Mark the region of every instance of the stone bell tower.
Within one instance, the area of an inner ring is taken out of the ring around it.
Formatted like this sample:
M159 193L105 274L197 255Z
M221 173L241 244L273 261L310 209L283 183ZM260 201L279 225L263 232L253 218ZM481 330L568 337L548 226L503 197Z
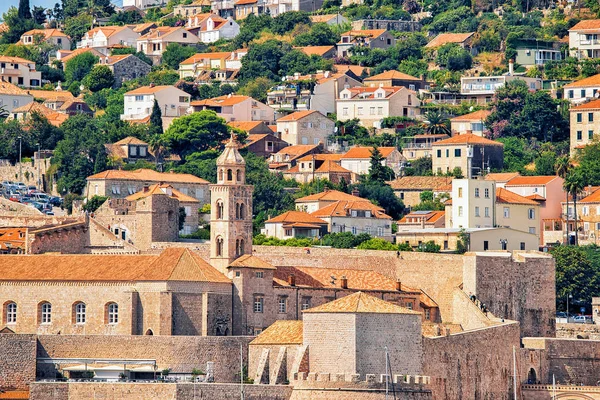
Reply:
M223 152L216 161L217 169L217 184L210 185L211 197L211 218L210 222L211 230L210 262L212 266L227 275L229 264L242 255L252 253L252 200L253 186L245 183L245 161L238 151L238 145L232 135Z

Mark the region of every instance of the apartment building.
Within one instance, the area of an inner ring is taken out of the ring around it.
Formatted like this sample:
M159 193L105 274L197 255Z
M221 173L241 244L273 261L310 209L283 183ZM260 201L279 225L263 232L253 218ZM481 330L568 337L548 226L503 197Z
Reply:
M160 63L163 54L166 50L167 46L172 43L176 43L182 45L193 45L199 42L199 38L195 35L182 27L171 27L166 26L153 29L146 34L136 39L137 51L143 53L150 58L151 58L154 64Z
M80 42L77 42L77 48L92 48L105 55L109 54L109 48L113 46L117 46L136 47L136 42L140 35L128 26L103 26L92 29L84 34Z
M573 157L579 148L580 149L591 143L598 134L600 134L599 126L600 118L600 98L583 104L570 108L570 153Z
M488 170L503 169L503 154L504 144L478 136L471 133L467 133L436 142L432 144L432 169L434 174L450 173L456 168L460 168L464 176L469 178L484 174Z
M37 71L36 68L35 62L18 57L4 56L0 56L0 79L1 81L28 88L41 86L41 72Z
M230 52L221 52L199 53L194 55L180 63L179 68L180 79L188 77L198 78L202 74L208 71L214 70L223 71L239 70L241 67L241 58L247 54L247 49L242 49Z
M233 121L262 121L269 125L273 124L275 120L274 111L272 108L248 96L230 94L209 99L194 101L189 104L194 112L205 110L210 110L214 111L228 122Z
M212 43L222 39L233 39L239 34L240 28L238 24L231 17L223 18L217 15L210 13L201 13L189 17L186 26L187 30L198 36L200 42L205 43Z
M395 45L396 41L395 37L391 33L384 29L374 29L372 30L352 30L342 33L341 36L340 42L337 43L338 53L339 57L344 57L349 56L353 47L366 47L372 49L378 48L381 49L387 49Z
M461 88L460 93L469 101L484 105L491 102L496 91L510 81L521 80L526 83L530 91L537 91L542 89L542 82L541 78L533 78L522 76L516 76L509 73L508 75L490 76L461 77Z
M361 124L366 127L373 127L377 128L381 127L381 120L388 117L401 116L414 118L419 115L419 111L420 101L417 97L416 92L404 87L353 87L342 90L336 104L337 117L339 121L345 121L355 119L359 119Z
M143 120L151 115L155 100L157 101L162 113L162 117L178 117L186 114L190 104L191 95L173 86L150 86L137 88L124 94L124 114L120 116L122 120Z
M480 110L450 119L451 125L451 132L460 134L471 133L483 137L486 130L485 120L488 118L491 112L487 110Z
M569 43L570 55L579 59L590 58L600 58L600 42L599 38L600 34L600 19L594 19L592 20L583 20L578 23L569 30Z
M375 87L397 87L401 86L417 92L422 89L429 90L430 84L423 77L419 78L394 70L390 70L364 79L362 83L366 86Z
M580 80L569 83L563 86L564 98L571 102L573 104L579 104L596 98L596 95L600 89L600 73Z
M321 143L326 144L328 139L334 132L335 122L317 111L312 111L298 111L281 118L277 120L277 132L282 136L280 138L291 145L298 145L317 144Z

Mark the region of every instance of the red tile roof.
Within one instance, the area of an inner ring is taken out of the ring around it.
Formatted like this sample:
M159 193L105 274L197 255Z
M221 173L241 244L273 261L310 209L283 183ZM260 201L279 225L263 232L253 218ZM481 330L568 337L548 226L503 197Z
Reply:
M474 112L460 116L455 117L451 119L452 122L465 121L479 121L484 120L492 113L488 110L479 110Z
M310 309L303 311L303 313L367 313L400 314L414 314L419 315L420 313L394 304L380 299L371 295L361 292L355 293Z
M115 170L107 170L88 177L87 180L105 180L128 180L145 181L163 183L173 183L171 182L184 183L208 184L208 181L190 174L172 173L173 172L163 173L148 169L138 169L133 171Z
M440 146L460 144L479 144L493 146L505 146L500 142L495 141L485 138L481 137L477 135L467 133L454 136L450 138L438 141L433 143L432 146Z
M519 172L508 172L506 173L490 173L485 175L484 180L500 182L506 182L516 177L520 176Z
M305 212L297 211L288 211L278 216L265 221L265 223L282 223L286 225L294 223L303 223L315 225L327 225L327 222L324 221Z
M318 111L314 110L308 110L304 111L300 111L294 112L288 115L278 119L277 122L284 122L297 121L305 117L315 113L319 113L320 114Z
M312 46L296 47L295 49L302 51L304 53L309 56L314 55L322 56L327 53L331 51L335 51L335 46L329 45L331 46Z
M537 202L526 197L522 196L510 191L503 188L496 188L496 202L499 203L513 204L536 205L540 205Z
M251 254L247 254L241 256L231 263L229 266L231 268L239 267L240 268L247 268L267 270L275 270L275 267L269 263Z
M563 86L563 88L569 88L573 87L577 88L582 87L593 87L600 86L600 74L598 74L573 82L572 82Z
M369 159L372 155L373 147L362 147L358 146L350 149L347 153L342 156L342 159ZM378 147L379 150L383 158L387 158L392 152L397 151L397 148L393 147Z
M298 203L313 201L365 201L365 199L345 193L340 191L334 190L328 190L323 192L303 197L295 200L297 204Z
M401 80L420 81L420 79L410 75L401 72L396 70L389 70L384 72L364 79L364 83L365 82L394 79Z
M526 186L535 185L533 186L545 185L558 178L558 176L517 176L507 182L505 186Z
M453 178L449 177L425 176L405 176L386 183L388 183L394 190L418 190L447 191L451 191Z
M275 344L280 345L301 345L303 342L303 322L299 320L277 320L255 338L249 345L271 345Z
M419 214L412 212L404 216L397 224L414 224L417 222L408 222L408 218L414 219L416 218L421 219L425 218L426 224L431 224L436 222L440 219L445 217L445 211L430 211L426 214L420 213Z
M474 32L467 33L443 33L438 35L425 46L427 48L435 48L451 43L462 43L474 35Z
M126 197L127 201L135 201L154 195L166 195L181 202L190 203L199 203L199 201L195 198L187 195L175 189L171 185L165 184L156 184L148 187L148 189L133 194ZM171 194L169 196L169 190Z
M380 219L392 219L390 216L386 215L381 207L375 205L369 201L362 198L360 201L338 201L311 213L310 215L321 218L342 217L350 217L351 213L351 210L355 210L370 211L375 218Z
M593 19L589 20L583 20L579 22L568 31L592 30L599 29L600 29L600 19Z
M570 111L584 110L599 109L600 109L600 99L596 99L591 101L571 108ZM600 75L598 81L600 85Z

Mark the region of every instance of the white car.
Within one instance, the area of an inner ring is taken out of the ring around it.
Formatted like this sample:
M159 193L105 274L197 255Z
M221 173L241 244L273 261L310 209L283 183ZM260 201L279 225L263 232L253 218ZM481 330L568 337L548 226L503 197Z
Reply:
M573 322L576 323L580 323L584 324L588 323L592 323L591 319L592 318L580 315L575 317L574 316Z

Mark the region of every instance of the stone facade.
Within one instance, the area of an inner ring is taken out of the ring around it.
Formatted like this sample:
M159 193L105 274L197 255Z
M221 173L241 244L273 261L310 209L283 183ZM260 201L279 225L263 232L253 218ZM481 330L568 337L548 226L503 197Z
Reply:
M0 393L2 393L2 389L21 390L26 390L30 382L35 381L36 355L36 339L34 335L26 335L0 334Z
M105 57L103 61L101 57L100 62L101 65L106 65L110 68L114 75L114 80L113 89L117 89L126 81L132 80L146 75L151 71L151 66L134 55L130 55L125 57Z

